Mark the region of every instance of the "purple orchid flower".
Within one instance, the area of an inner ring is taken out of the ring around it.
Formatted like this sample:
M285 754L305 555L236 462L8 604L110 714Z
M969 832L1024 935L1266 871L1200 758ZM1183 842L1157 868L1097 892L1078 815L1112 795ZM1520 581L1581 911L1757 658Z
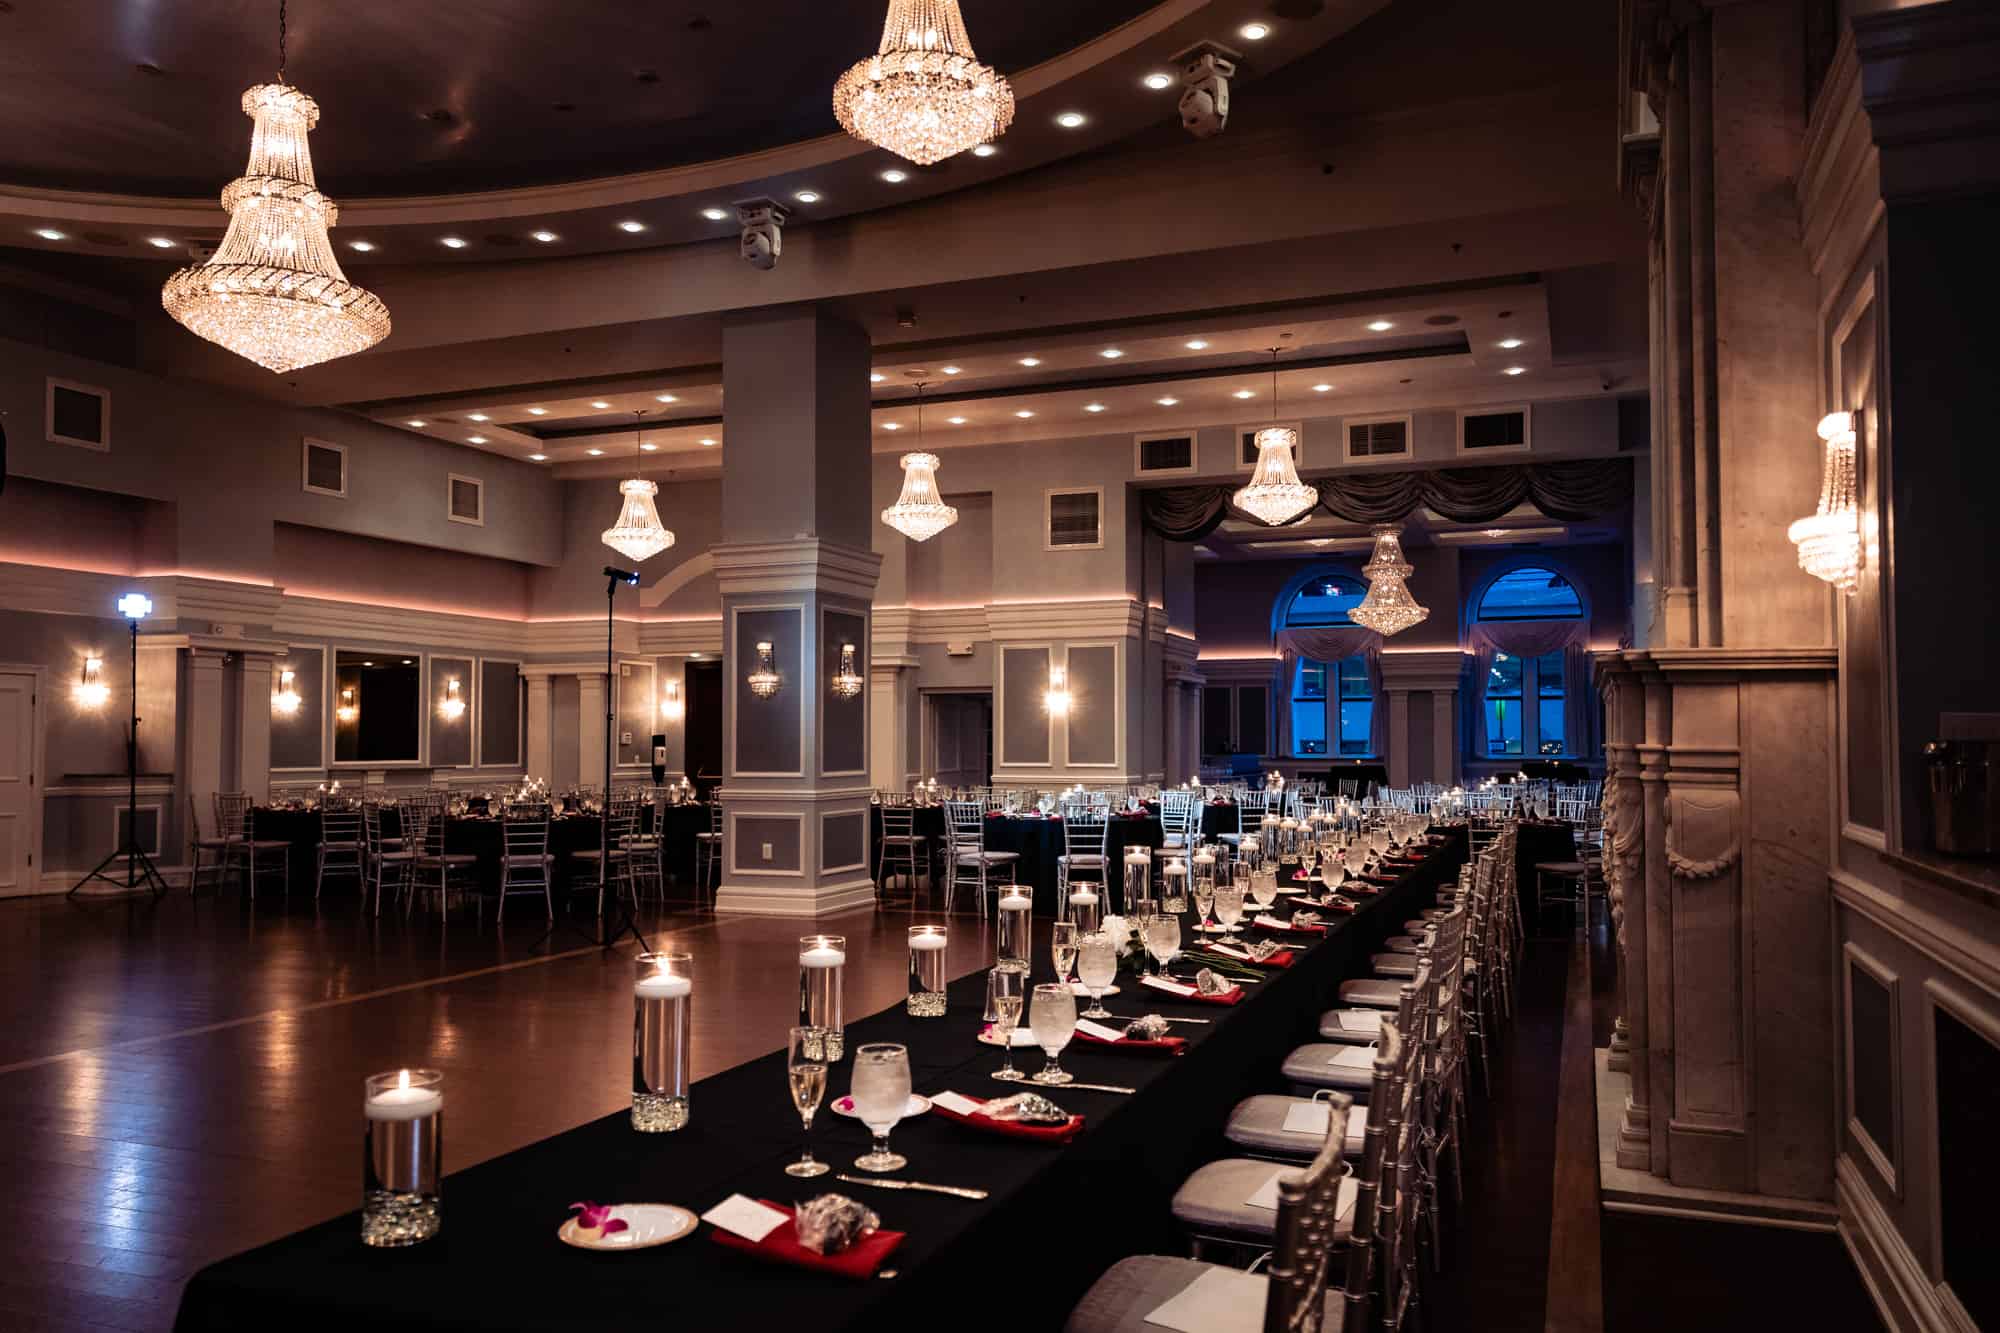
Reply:
M586 1201L569 1204L570 1209L578 1214L576 1221L579 1229L598 1230L605 1234L626 1231L628 1227L625 1221L610 1217L613 1205L602 1205Z

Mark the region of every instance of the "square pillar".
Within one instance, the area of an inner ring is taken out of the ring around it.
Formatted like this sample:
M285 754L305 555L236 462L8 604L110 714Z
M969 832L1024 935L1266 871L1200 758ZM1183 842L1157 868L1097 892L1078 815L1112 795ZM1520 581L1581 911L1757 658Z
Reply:
M180 729L180 769L183 800L199 815L204 832L215 833L215 795L223 786L223 674L225 655L221 650L189 647L182 651L183 705Z
M602 783L605 771L606 747L605 721L607 706L606 679L601 673L581 672L577 674L578 686L578 700L577 744L579 785L590 786Z
M259 803L268 799L270 786L271 720L274 657L272 653L247 651L238 655L239 673L237 740L237 773L241 789Z

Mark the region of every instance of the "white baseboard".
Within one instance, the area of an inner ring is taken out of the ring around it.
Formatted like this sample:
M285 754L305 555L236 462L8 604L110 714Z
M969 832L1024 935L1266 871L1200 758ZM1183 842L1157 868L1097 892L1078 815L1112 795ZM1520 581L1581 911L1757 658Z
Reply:
M877 891L872 879L858 878L824 882L811 887L778 885L763 883L723 883L718 891L715 910L718 915L815 918L860 909L874 909Z

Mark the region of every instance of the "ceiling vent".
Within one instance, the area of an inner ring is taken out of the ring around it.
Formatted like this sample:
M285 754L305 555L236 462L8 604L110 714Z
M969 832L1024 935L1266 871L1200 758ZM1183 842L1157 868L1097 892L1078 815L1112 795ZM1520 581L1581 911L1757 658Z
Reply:
M1408 457L1410 453L1410 418L1406 416L1346 421L1347 456L1349 460Z
M1181 433L1135 436L1135 472L1140 475L1186 475L1196 472L1196 437L1191 433Z
M1464 454L1524 451L1530 447L1528 407L1523 406L1490 409L1474 412L1462 412L1459 417L1459 453Z

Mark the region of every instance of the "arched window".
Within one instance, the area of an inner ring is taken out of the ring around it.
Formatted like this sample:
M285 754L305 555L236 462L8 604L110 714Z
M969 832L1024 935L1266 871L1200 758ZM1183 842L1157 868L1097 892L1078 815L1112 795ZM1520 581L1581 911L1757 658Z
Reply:
M1500 575L1485 590L1474 611L1474 621L1490 628L1486 636L1494 645L1483 686L1482 733L1479 738L1479 757L1495 759L1564 756L1581 740L1567 735L1565 649L1509 651L1507 647L1546 636L1531 632L1552 622L1581 620L1586 612L1577 590L1563 574L1542 566L1524 566ZM1539 622L1534 628L1522 622Z
M1293 674L1291 745L1293 756L1368 755L1374 703L1364 661L1358 656L1333 663L1301 658ZM1350 611L1365 598L1366 585L1346 575L1331 574L1313 577L1298 589L1287 605L1279 623L1286 628L1320 628L1351 625Z

